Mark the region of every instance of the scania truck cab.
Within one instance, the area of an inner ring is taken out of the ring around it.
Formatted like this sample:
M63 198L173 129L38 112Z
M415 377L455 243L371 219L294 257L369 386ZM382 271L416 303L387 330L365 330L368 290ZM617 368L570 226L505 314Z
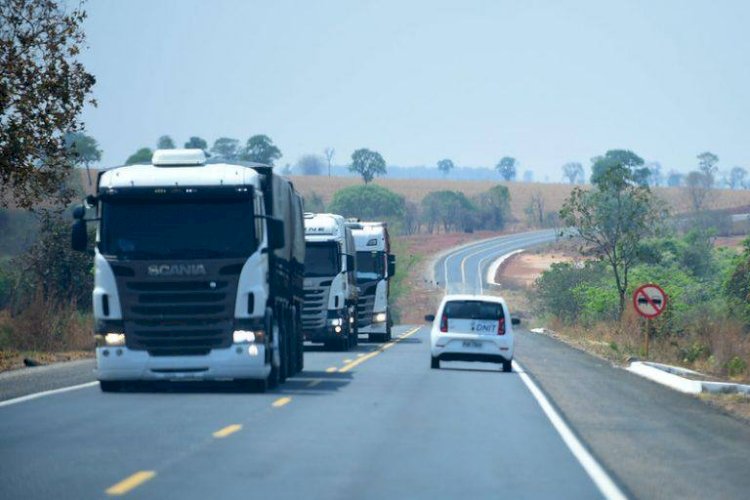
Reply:
M125 166L104 171L98 176L97 193L74 211L73 248L86 249L86 222L97 221L96 245L94 253L95 285L93 296L96 346L96 375L103 391L118 391L128 381L233 380L248 388L263 390L302 370L301 304L304 263L304 235L301 199L289 181L273 174L269 166L254 165L207 164L202 150L156 150L151 164ZM97 216L86 220L87 208Z
M342 216L333 214L319 214L305 213L304 218L306 249L305 254L304 301L302 318L304 335L307 340L317 343L323 343L330 348L346 350L357 344L358 331L357 318L357 308L358 292L356 281L355 246L351 231Z
M370 341L387 341L391 340L392 317L389 305L389 281L395 273L395 256L390 253L390 241L386 222L364 222L354 221L349 223L354 238L356 250L357 284L360 290L358 305L359 327L359 333L366 333Z

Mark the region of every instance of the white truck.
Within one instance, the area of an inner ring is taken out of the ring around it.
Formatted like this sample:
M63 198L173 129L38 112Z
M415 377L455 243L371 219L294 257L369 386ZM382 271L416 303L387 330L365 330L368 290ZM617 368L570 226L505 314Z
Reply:
M301 330L301 310L305 251L302 200L291 184L264 165L207 164L202 150L156 150L151 164L117 167L98 174L97 193L75 210L72 237L73 249L86 249L86 222L97 221L93 307L95 323L97 375L102 391L117 391L127 381L152 381L233 380L248 389L264 391L303 369L303 340ZM96 210L96 218L85 220L86 207Z
M304 218L306 248L305 253L304 302L302 312L302 322L305 339L316 343L323 343L329 348L345 350L357 345L358 341L357 307L358 293L356 278L355 246L351 231L342 216L334 214L321 214L305 213Z
M395 272L395 256L391 254L390 240L386 222L367 222L353 221L348 224L353 234L356 250L357 284L360 290L358 305L359 327L359 334L367 333L369 341L379 341L383 342L391 340L392 315L389 305L389 283Z

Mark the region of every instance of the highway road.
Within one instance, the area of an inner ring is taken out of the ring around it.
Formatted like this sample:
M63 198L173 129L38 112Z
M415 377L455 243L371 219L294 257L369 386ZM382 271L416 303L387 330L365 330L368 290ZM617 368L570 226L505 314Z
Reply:
M306 352L306 371L267 394L244 394L222 385L168 385L104 395L92 383L92 361L29 369L0 376L0 498L96 498L121 494L136 498L353 498L746 498L750 487L750 427L711 408L693 397L676 393L545 336L519 332L514 373L502 373L496 364L445 363L440 371L429 369L428 329L421 324L396 326L394 342L383 344L362 343L351 352L327 352L311 345ZM497 241L494 257L488 246L487 261L507 251L509 242L529 247L528 234ZM448 281L460 275L465 255L448 257Z

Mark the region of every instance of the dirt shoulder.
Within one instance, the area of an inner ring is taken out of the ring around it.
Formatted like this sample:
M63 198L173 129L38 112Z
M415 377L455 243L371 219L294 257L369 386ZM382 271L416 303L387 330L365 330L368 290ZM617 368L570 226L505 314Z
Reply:
M24 368L30 366L36 366L45 365L62 362L93 358L95 354L91 351L48 352L32 351L5 350L0 350L0 372L2 372Z

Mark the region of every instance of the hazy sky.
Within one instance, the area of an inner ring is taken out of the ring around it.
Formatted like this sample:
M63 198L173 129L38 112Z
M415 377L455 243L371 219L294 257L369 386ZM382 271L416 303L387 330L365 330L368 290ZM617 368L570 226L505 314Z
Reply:
M335 164L347 163L353 150L365 146L381 152L390 165L430 165L447 156L459 165L492 167L504 154L518 158L521 172L528 168L555 181L560 178L560 164L580 160L588 169L590 157L613 148L630 148L648 160L659 160L665 169L688 170L696 166L695 155L707 149L719 155L721 168L750 166L750 1L526 1L292 1L89 1L86 25L89 46L83 61L98 80L93 92L100 105L84 112L88 130L102 145L105 166L120 164L140 146L154 147L158 136L169 133L180 145L192 134L210 141L224 135L245 141L251 134L266 133L285 154L277 164L294 163L304 153L320 153L327 145L336 148Z

